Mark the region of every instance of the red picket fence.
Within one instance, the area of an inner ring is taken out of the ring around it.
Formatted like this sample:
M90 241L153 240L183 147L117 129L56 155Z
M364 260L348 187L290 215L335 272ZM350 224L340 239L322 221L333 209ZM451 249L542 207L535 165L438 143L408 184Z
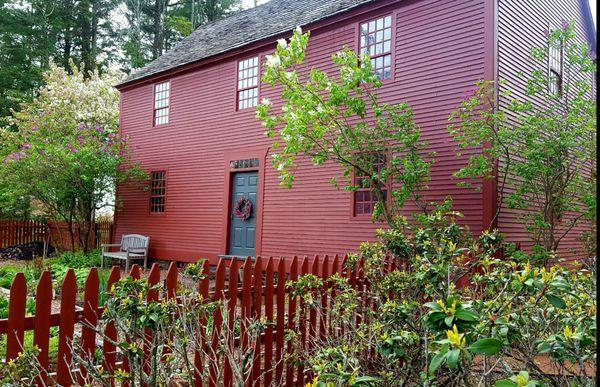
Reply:
M322 338L333 329L325 315L318 315L312 308L309 312L303 298L294 296L283 285L288 281L297 280L299 276L311 273L322 278L327 278L337 273L349 279L350 284L360 290L367 286L361 269L349 270L344 267L345 259L316 256L312 259L295 257L289 263L283 258L248 258L244 261L220 259L213 277L207 261L203 268L204 277L197 286L204 300L222 300L228 311L228 326L233 328L234 318L242 320L239 344L243 352L249 345L254 347L254 360L251 375L251 385L270 385L275 381L285 381L285 385L303 385L309 381L303 366L288 361L285 356L292 351L290 342L284 347L286 330L300 332L302 348L310 348L312 341L318 337ZM81 329L80 343L84 354L93 354L96 349L97 333L88 326L95 326L103 311L98 305L99 273L94 267L88 274L83 293L83 308L76 308L78 290L74 271L69 269L62 283L59 313L51 313L52 282L50 272L44 272L37 286L35 316L26 316L25 310L27 294L25 278L21 273L16 276L10 289L9 318L0 321L0 335L7 335L6 361L13 359L20 353L25 331L33 330L34 343L40 350L38 360L45 370L56 369L52 376L58 384L65 386L72 384L70 366L73 356L69 349L77 327ZM197 370L201 370L207 359L209 365L225 361L225 366L221 381L216 380L217 371L208 366L208 385L218 384L231 385L232 377L231 366L222 358L202 359L200 354L196 353ZM119 367L126 367L110 340L103 339L104 369L112 373ZM261 340L249 344L243 321L263 318L269 323ZM222 311L217 308L213 316L213 324L211 337L206 337L206 345L212 346L211 356L220 357L216 349L219 344L218 333L223 323ZM176 297L179 281L177 267L173 261L166 274L164 298ZM59 327L57 364L49 365L49 333L51 327ZM159 265L153 264L146 280L155 285L161 278ZM323 289L321 305L327 307L336 295L334 289ZM114 266L110 272L107 289L121 278L120 268ZM142 270L135 264L128 275L134 278L140 278ZM106 336L116 338L116 331L109 323ZM196 371L196 385L202 385L207 381ZM48 379L49 375L45 373L38 382L39 386ZM158 300L157 294L147 296Z
M8 247L21 244L46 241L56 248L63 250L71 250L70 236L67 223L60 221L52 221L46 222L31 220L0 219L0 248ZM110 244L112 237L114 224L112 220L101 220L95 224L95 228L90 237L90 243L92 247L98 247L102 244Z

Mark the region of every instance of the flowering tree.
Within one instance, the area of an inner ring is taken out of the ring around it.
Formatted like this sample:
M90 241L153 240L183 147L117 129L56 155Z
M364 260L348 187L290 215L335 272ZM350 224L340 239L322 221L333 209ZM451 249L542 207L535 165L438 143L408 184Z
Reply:
M529 74L525 74L526 86L524 96L515 96L489 82L479 82L451 118L450 132L458 142L460 150L472 147L483 149L482 153L471 156L468 165L457 172L456 176L464 179L492 177L498 168L500 189L498 212L505 203L510 208L522 210L521 219L536 245L547 252L555 252L566 235L583 220L594 220L596 203L596 103L592 88L596 66L589 53L587 45L576 41L573 24L565 23L562 28L549 33L546 47L532 49L531 58L540 66ZM506 107L496 109L494 97L496 93L509 102ZM557 57L557 62L548 69L548 57Z
M28 198L37 203L45 215L66 221L69 226L72 248L75 248L76 236L82 249L87 250L96 211L113 204L112 200L115 184L128 179L143 177L142 172L135 166L128 167L128 158L125 139L118 135L119 94L112 86L119 80L117 73L91 74L89 79L84 79L83 73L74 67L70 76L64 68L53 66L44 74L46 86L39 90L39 95L32 102L23 104L21 111L14 113L9 122L17 128L16 132L3 131L4 143L0 151L3 162L0 167L0 185L5 186L13 198Z
M426 187L431 161L422 156L424 144L420 137L420 130L413 120L413 112L407 103L392 105L380 103L375 90L382 85L371 67L368 55L360 58L351 50L346 47L331 58L339 71L339 75L334 77L314 68L306 72L301 69L309 39L309 32L303 34L298 27L288 42L282 39L278 43L275 53L267 58L263 80L272 86L280 86L284 103L280 112L276 112L270 100L264 99L257 109L257 118L262 121L270 138L280 137L273 144L273 149L279 149L273 156L273 163L279 172L282 184L291 188L294 180L293 170L298 156L310 157L315 166L329 161L341 166L346 189L370 188L377 199L372 219L382 219L392 226L396 223L400 209L407 200L413 200L425 210L427 204L422 201L421 193ZM361 178L352 179L352 173ZM334 178L333 182L337 187L338 181ZM386 199L389 192L391 200Z

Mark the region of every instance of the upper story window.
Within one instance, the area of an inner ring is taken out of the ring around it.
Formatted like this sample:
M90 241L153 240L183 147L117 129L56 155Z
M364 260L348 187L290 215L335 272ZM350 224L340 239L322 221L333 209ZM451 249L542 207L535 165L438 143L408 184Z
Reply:
M150 197L150 213L165 213L166 191L166 171L152 171L151 174Z
M360 55L368 53L371 59L371 63L373 70L379 79L389 79L392 75L392 17L390 15L365 22L360 24Z
M356 189L353 193L353 208L354 216L367 215L371 215L378 200L377 196L371 185L371 179L367 176L355 175L354 180ZM373 154L373 162L377 172L381 172L386 162L386 154ZM387 189L382 189L383 197L387 197Z
M548 67L549 71L548 75L549 79L548 78L549 85L548 83L549 92L553 95L561 96L563 91L563 49L562 44L558 45L556 43L549 45L548 58Z
M238 69L237 102L238 110L257 106L258 102L259 66L259 58L258 57L249 58L238 62Z
M169 120L169 111L170 89L170 82L167 81L162 83L156 84L154 88L154 125L168 124Z

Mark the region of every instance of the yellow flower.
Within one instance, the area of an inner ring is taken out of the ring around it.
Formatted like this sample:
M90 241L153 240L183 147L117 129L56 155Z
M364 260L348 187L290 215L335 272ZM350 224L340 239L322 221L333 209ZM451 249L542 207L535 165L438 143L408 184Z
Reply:
M466 339L464 338L464 334L459 334L456 325L453 325L453 329L452 330L448 330L446 331L448 340L449 340L452 347L457 348L463 348L466 343Z
M528 264L527 264L521 274L517 274L517 277L521 283L524 283L531 271L530 265Z
M450 253L453 253L456 249L456 244L450 241L448 244L448 249Z
M455 299L452 304L451 308L449 309L449 313L450 315L454 315L456 311L457 304L457 300Z
M436 303L441 307L444 312L448 311L447 310L447 309L444 302L441 300L437 300Z
M318 377L315 377L312 382L307 383L305 386L306 387L316 387L318 383Z
M566 326L563 331L564 335L567 340L571 340L576 333L577 335L577 328L576 326L573 330L568 326Z
M544 268L541 269L541 273L542 279L544 283L548 283L552 281L553 280L555 276L556 269L555 267L551 267L549 271Z
M516 379L517 385L519 387L523 387L527 386L528 382L528 380L524 375L520 374L517 375L517 381Z

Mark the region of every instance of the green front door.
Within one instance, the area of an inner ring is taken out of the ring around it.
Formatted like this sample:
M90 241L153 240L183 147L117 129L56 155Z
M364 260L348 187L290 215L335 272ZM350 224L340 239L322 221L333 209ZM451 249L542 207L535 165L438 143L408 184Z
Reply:
M233 175L232 182L230 214L229 245L229 250L227 254L244 257L250 256L254 257L255 251L256 221L256 209L258 181L258 172L238 172ZM242 196L248 198L252 203L252 210L248 219L242 219L234 215L234 206Z

